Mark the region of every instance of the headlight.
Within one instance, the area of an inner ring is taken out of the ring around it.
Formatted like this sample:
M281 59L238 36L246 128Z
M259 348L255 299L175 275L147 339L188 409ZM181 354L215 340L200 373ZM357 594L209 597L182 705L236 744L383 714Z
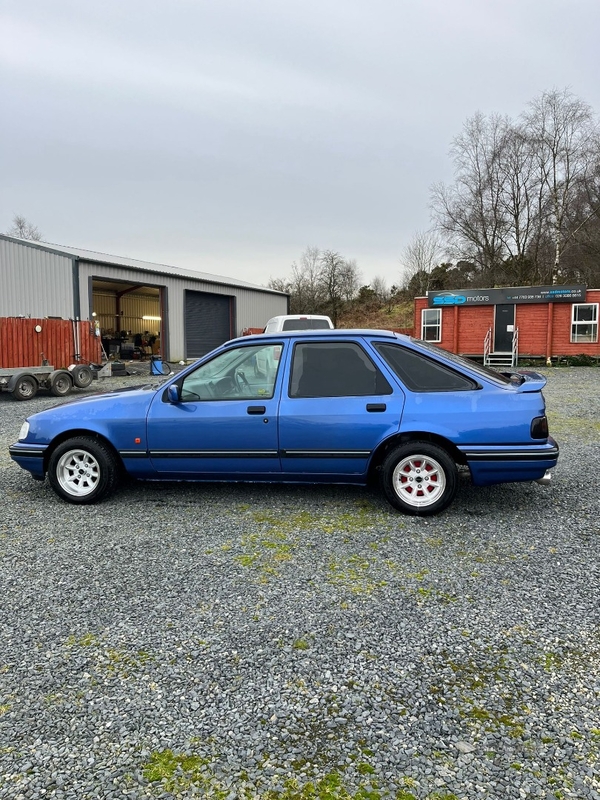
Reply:
M26 421L22 424L18 438L19 441L25 440L27 437L29 432L30 426L28 421Z

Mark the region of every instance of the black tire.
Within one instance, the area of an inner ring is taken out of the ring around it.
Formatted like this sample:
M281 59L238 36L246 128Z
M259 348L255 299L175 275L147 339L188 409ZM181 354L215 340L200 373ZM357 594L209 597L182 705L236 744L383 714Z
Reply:
M48 468L48 479L54 491L63 499L72 504L85 505L98 502L110 494L115 488L119 474L119 466L115 454L103 443L88 437L78 437L63 442L55 449L50 458Z
M93 380L93 373L89 366L85 365L75 365L70 371L74 384L79 388L85 388L89 387Z
M12 391L12 396L17 400L22 401L31 399L36 396L39 386L37 381L32 375L22 375L17 381Z
M57 397L66 396L71 391L73 384L73 380L71 374L65 370L57 370L50 375L49 382L49 387L51 394Z
M440 512L449 506L456 494L458 487L458 472L455 462L443 448L427 442L415 441L402 445L391 451L383 462L381 473L382 488L387 499L393 507L409 515L424 516L431 516Z

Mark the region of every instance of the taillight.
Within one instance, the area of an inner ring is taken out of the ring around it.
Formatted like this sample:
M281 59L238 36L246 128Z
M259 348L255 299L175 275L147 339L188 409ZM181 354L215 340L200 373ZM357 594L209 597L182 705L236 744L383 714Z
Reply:
M531 423L531 438L536 439L544 439L548 438L549 432L547 417L545 416L541 416L533 419Z
M281 351L281 347L275 346L273 349L273 358L276 362L280 359Z

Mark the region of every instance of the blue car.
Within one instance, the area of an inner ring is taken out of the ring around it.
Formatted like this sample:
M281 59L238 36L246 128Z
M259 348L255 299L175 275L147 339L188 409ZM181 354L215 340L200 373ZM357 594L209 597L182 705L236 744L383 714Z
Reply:
M202 481L243 481L365 484L376 475L387 499L397 510L414 515L432 515L445 509L457 495L459 466L468 467L475 486L518 481L548 481L558 458L558 445L549 435L543 393L546 378L534 372L499 373L418 340L387 331L338 329L253 335L229 341L162 384L93 395L32 415L23 425L18 442L10 447L10 457L40 481L47 475L53 489L62 499L75 504L95 503L113 492L125 472L136 479ZM274 369L260 368L268 362Z

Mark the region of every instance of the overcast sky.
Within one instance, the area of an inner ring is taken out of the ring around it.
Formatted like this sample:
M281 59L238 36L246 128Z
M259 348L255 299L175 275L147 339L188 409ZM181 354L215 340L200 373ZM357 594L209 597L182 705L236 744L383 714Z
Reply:
M258 284L286 275L308 244L356 259L365 284L378 274L390 283L400 283L400 255L415 233L430 227L429 194L432 183L453 179L448 149L467 118L479 111L517 116L544 90L568 88L597 112L600 108L600 0L228 0L0 0L0 231L8 230L16 213L38 226L47 241L240 278Z

